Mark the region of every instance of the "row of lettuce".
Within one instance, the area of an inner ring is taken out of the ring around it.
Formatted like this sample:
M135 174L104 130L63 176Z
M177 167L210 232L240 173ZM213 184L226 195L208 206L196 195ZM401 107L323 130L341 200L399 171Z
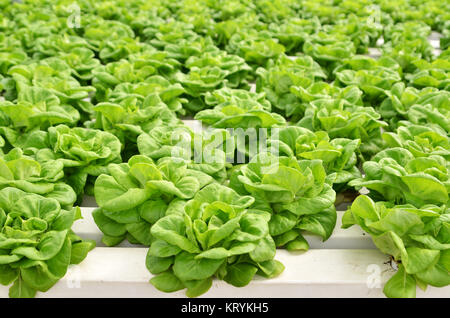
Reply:
M92 214L107 246L114 246L125 240L150 247L145 264L154 276L150 282L165 293L185 289L191 298L207 292L214 276L238 287L247 285L256 274L270 278L279 275L285 267L274 259L276 248L307 251L306 231L327 240L336 226L336 207L345 193L368 189L370 194L357 197L342 219L344 228L357 224L371 235L377 247L395 260L399 268L383 289L388 297L414 297L418 287L450 285L450 138L450 92L449 5L444 1L164 1L78 1L74 7L71 1L0 2L4 14L0 18L0 146L0 284L11 285L10 297L30 297L53 286L66 272L69 264L80 263L95 244L77 237L69 228L81 215L78 207L84 194L94 195L100 208ZM255 153L229 129L266 129L267 152ZM195 133L179 120L189 114L211 129ZM441 54L436 56L428 40L432 29L441 32ZM378 44L383 54L377 59L361 54ZM198 160L198 149L207 149L211 160ZM173 139L180 133L184 139Z

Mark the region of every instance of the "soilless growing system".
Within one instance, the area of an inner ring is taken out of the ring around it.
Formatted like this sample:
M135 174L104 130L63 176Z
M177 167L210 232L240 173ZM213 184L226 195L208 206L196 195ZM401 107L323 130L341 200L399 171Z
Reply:
M0 0L0 284L1 297L215 297L450 297L450 2L437 0L147 0L125 1Z

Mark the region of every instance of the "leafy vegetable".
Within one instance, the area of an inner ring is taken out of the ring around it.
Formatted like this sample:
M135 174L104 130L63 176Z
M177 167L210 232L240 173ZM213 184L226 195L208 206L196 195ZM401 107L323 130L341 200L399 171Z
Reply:
M333 184L345 184L351 180L361 177L360 172L356 165L357 161L356 152L360 144L359 139L353 140L342 138L336 138L331 140L326 132L322 131L312 132L306 128L291 126L290 127L280 128L277 134L272 136L272 140L270 140L270 146L278 150L281 156L296 157L299 159L321 160L327 173L336 173L336 178Z
M173 84L161 76L155 75L147 78L145 82L140 82L135 84L127 83L122 83L116 86L110 96L110 100L116 102L120 102L132 96L136 96L138 98L144 98L152 94L157 94L163 102L167 105L170 110L183 114L184 114L183 104L188 103L187 99L179 97L186 91L179 83Z
M334 228L336 220L336 212L334 206L336 195L332 187L335 174L327 175L321 161L317 159L311 160L298 160L294 157L275 157L269 153L261 153L254 157L251 162L236 169L231 177L230 186L242 194L250 194L257 199L251 208L262 213L270 213L269 230L278 247L284 247L289 250L306 250L310 247L301 234L301 229L320 236L324 240L328 239Z
M395 258L399 270L385 288L386 296L414 297L415 286L444 285L448 283L447 249L446 231L449 199L450 69L450 8L446 0L351 1L313 0L232 0L222 1L120 0L98 1L0 0L0 191L21 192L21 197L59 205L61 211L73 211L72 204L82 202L83 193L95 195L100 207L94 214L106 245L116 245L125 240L151 248L146 264L156 274L151 283L166 292L187 288L188 297L200 296L211 287L213 276L242 287L256 274L272 277L283 269L273 258L275 245L290 250L308 250L308 244L302 235L306 231L328 239L336 222L335 206L355 190L370 190L366 197L375 200L379 221L372 220L356 200L343 225L360 224L374 237L397 234L406 250L397 256L395 249L379 244L380 249ZM35 248L49 229L41 217L26 219L20 212L41 208L32 206L1 208L0 225L6 240L24 239L20 235L32 235L34 243L19 242L20 248ZM33 296L37 290L19 273L38 261L45 269L55 265L26 258L0 268L0 281L17 281L11 288L11 296ZM48 287L64 274L68 257L55 277L43 276L36 281ZM212 245L208 245L209 235L223 226L231 232ZM396 218L408 212L421 217L406 235L401 231L413 217ZM15 255L12 250L0 248L0 259ZM84 242L72 249L73 258L87 246ZM177 235L165 236L169 222ZM181 122L197 119L192 129ZM67 236L79 244L67 227ZM410 235L430 235L419 240Z
M331 138L343 138L360 139L362 143L360 150L364 154L372 155L381 149L382 140L381 139L381 128L388 125L380 119L380 114L375 111L372 107L367 107L361 106L351 103L344 99L335 98L328 98L326 99L318 99L311 102L309 107L305 112L305 116L296 125L307 128L313 131L326 131Z
M70 128L64 125L59 125L55 127L49 127L48 131L42 131L36 130L24 135L20 135L16 132L7 135L9 142L13 145L24 149L24 153L33 157L41 164L43 164L51 169L57 169L62 166L64 171L64 181L74 189L80 200L87 186L87 192L91 191L88 186L92 186L89 181L88 177L96 177L104 171L107 164L121 161L120 151L121 145L119 140L114 135L103 131L78 127Z
M343 227L348 227L357 224L370 234L374 243L382 252L391 256L398 265L398 270L385 285L383 290L387 297L404 298L416 297L416 285L424 289L429 285L437 287L443 287L450 284L450 264L448 256L450 249L450 217L450 211L446 206L426 205L419 208L409 204L403 205L394 205L390 203L372 201L369 197L362 195L355 200L343 217Z
M72 70L68 64L64 60L53 57L49 57L38 62L22 65L17 65L11 68L8 73L12 78L15 83L14 90L18 97L22 94L31 94L26 92L32 86L43 88L54 94L59 99L61 103L71 105L80 111L89 114L92 110L92 104L84 99L89 98L89 93L94 92L95 88L91 86L82 86L75 78L71 76ZM39 95L34 98L38 98L37 102L43 100ZM29 100L30 96L25 98L30 102L36 102L33 100Z
M251 196L241 196L231 189L217 184L210 184L201 190L181 208L157 221L151 229L151 233L156 239L150 248L147 257L146 264L149 271L157 275L149 281L158 289L169 293L180 289L187 288L186 296L193 297L198 296L208 291L211 286L211 278L214 276L238 287L246 286L256 273L268 277L274 277L281 273L285 267L279 262L274 260L275 252L275 244L269 233L268 221L270 214L254 212L246 209L255 201Z
M396 61L387 57L382 57L377 60L363 56L358 56L347 60L342 61L340 66L335 69L334 72L338 81L346 85L355 85L365 92L364 96L368 101L372 101L382 95L384 90L389 90L393 85L401 80L402 70Z
M74 234L70 229L74 221L81 218L80 208L72 208L68 210L62 209L57 201L52 198L45 198L37 194L27 193L15 188L7 187L0 190L0 283L7 286L12 284L9 291L9 296L15 298L27 298L34 297L37 291L46 292L65 275L70 264L78 264L85 258L88 252L94 248L96 242L83 240Z
M256 83L256 88L258 92L264 92L274 108L289 117L295 115L297 116L302 115L306 107L298 96L291 91L292 86L308 87L318 80L327 78L326 74L317 63L310 57L306 55L295 57L295 59L291 59L286 56L282 55L274 63L270 60L266 68L259 68L255 71L258 76Z
M94 220L104 234L103 242L107 245L116 245L126 238L131 242L150 246L153 240L150 234L150 226L165 215L171 204L179 204L177 199L185 200L192 198L199 189L212 182L213 178L197 170L188 169L185 162L169 158L160 160L156 165L151 158L141 155L131 157L128 163L112 164L108 166L108 174L102 174L96 179L94 191L96 200L100 208L93 213Z
M156 127L164 125L174 125L180 122L172 111L161 100L158 94L153 93L145 97L133 95L127 97L117 103L106 102L97 104L94 109L97 115L96 121L92 126L112 133L119 138L124 148L123 153L125 158L130 157L130 152L136 152L136 139L142 133L147 132Z
M285 52L285 47L278 43L277 39L272 39L269 32L259 32L255 30L246 30L248 31L235 33L230 39L228 45L227 50L244 58L249 64L253 64L259 66L263 66L270 60L276 58Z
M426 157L436 155L441 156L448 161L450 157L450 140L446 135L429 127L419 125L409 124L411 125L401 126L398 128L396 133L389 132L385 132L382 136L389 148L401 147L408 150L416 157Z
M167 57L167 53L163 53L149 49L149 50L130 55L128 59L123 59L103 65L100 65L92 70L94 76L92 82L97 91L95 97L97 101L107 101L112 90L120 84L128 83L135 84L144 82L155 83L154 76L161 76L164 78L170 78L179 69L179 62L173 59Z
M47 129L48 127L60 124L66 124L72 126L76 125L80 118L80 114L76 108L70 105L61 105L60 99L48 89L37 87L25 87L20 92L16 103L6 101L0 102L0 109L2 113L2 122L1 126L5 129L9 129L21 131L28 131L36 129Z
M332 68L335 62L344 59L352 57L356 52L353 42L345 36L331 35L323 32L319 32L303 43L303 52L312 57L323 66L327 68Z
M199 98L209 91L223 87L223 86L236 88L246 84L246 78L250 68L243 59L238 56L229 54L223 51L213 51L205 53L202 57L192 56L186 61L185 66L190 70L187 74L179 72L175 75L175 79L181 83L186 90L187 95L195 98ZM202 99L195 99L185 106L191 111L198 111L204 108Z
M201 111L196 114L195 118L215 128L268 128L285 124L285 119L281 116L275 113L270 112L271 108L270 104L264 98L263 94L250 93L245 90L234 90L227 88L223 88L206 95L205 99L207 104L215 105L213 109L209 109Z
M215 129L198 134L194 132L186 126L181 125L172 127L156 127L147 134L141 134L137 140L137 145L140 153L154 160L158 160L162 158L170 158L185 162L189 169L197 170L207 174L220 182L226 181L227 173L228 161L234 157L235 148L234 144L234 140L228 131L221 129Z
M55 162L38 162L31 157L25 156L20 148L14 148L7 154L0 158L0 188L13 187L24 191L28 193L34 193L48 198L52 198L58 201L63 208L72 206L76 200L76 194L72 188L63 182L64 178L64 166L61 161Z
M444 130L449 128L448 120L445 118L449 107L449 99L450 93L445 91L441 91L434 88L425 88L421 90L412 87L408 87L403 83L395 83L390 90L384 91L386 97L379 107L379 111L383 118L390 121L390 125L395 127L400 120L407 120L415 124L431 126L435 129Z
M374 197L400 204L410 203L419 208L426 204L448 204L449 199L450 183L448 168L448 161L439 155L430 155L426 157L416 157L407 149L397 147L387 149L380 152L373 157L371 161L367 161L363 163L363 169L365 173L365 177L351 181L349 185L357 187L365 187L374 192Z

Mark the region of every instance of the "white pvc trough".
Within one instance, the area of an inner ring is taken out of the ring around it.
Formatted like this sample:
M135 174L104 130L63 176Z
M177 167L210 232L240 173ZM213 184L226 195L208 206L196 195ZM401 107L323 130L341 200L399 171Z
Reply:
M375 250L348 250L314 249L304 253L292 253L282 250L277 251L276 259L282 262L286 267L285 271L277 278L269 279L256 278L249 285L242 288L236 288L222 281L214 280L212 288L200 297L237 298L249 297L264 298L276 297L291 298L313 298L317 297L334 298L384 297L382 291L382 286L394 272L388 261L388 257ZM69 298L107 298L186 297L183 291L168 294L159 291L148 282L153 277L145 267L146 248L108 248L100 247L93 250L83 262L79 265L71 267L65 277L46 293L38 293L36 297ZM419 289L416 297L450 297L450 287L443 288L429 288L425 293ZM2 286L0 290L0 297L7 297L8 289Z
M382 288L384 284L395 272L387 256L375 249L370 237L357 227L344 230L340 228L342 212L338 212L338 221L335 229L329 240L323 243L316 236L304 235L310 243L311 249L306 252L290 252L283 250L277 250L276 259L285 264L285 271L278 277L271 279L255 278L247 287L237 288L222 281L214 280L212 288L201 297L234 298L251 297L313 298L318 297L332 298L383 297ZM149 282L152 276L145 267L147 248L124 242L118 247L105 247L101 242L102 235L92 218L94 207L82 208L83 219L74 223L73 230L85 239L94 239L98 245L80 265L71 266L65 277L46 293L38 293L37 297L71 298L84 297L90 298L117 297L133 298L138 297L185 297L184 291L167 294L157 290ZM416 297L450 297L450 286L443 288L429 288L425 293L418 288ZM8 297L8 288L0 285L0 297Z

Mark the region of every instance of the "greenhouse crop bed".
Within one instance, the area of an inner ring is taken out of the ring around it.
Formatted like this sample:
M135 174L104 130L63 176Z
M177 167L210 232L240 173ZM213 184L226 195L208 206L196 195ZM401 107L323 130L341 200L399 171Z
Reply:
M286 269L279 277L267 280L255 278L246 288L237 288L218 280L214 281L210 291L199 297L226 298L245 298L249 296L256 298L282 297L287 298L358 298L362 297L373 298L385 297L382 291L382 287L395 271L389 257L376 249L370 237L359 226L344 230L340 227L343 211L338 211L337 223L332 235L327 241L323 242L317 236L305 234L311 249L307 252L289 252L281 250L277 251L276 259L285 264ZM93 196L85 196L81 205L82 219L76 222L72 228L81 237L96 241L97 246L81 264L72 266L64 278L47 292L37 294L38 298L149 298L168 297L147 282L154 276L145 268L146 246L137 246L124 241L117 247L106 247L101 239L103 234L98 228L92 216L92 211L98 207ZM418 289L416 298L450 298L450 286L443 288L429 287L426 292ZM186 125L197 131L202 129L201 122L194 120L183 120ZM0 297L8 297L8 288L0 285ZM183 290L170 294L170 297L185 298Z
M286 298L358 298L362 297L373 298L384 297L382 287L395 271L389 257L376 249L370 237L360 227L353 227L345 230L341 228L343 211L338 211L337 223L333 233L327 241L323 242L316 236L305 233L304 237L308 240L311 249L307 252L289 252L281 250L277 251L276 259L285 264L286 269L279 277L268 280L255 278L246 288L237 288L218 280L214 281L210 291L199 297L226 298L245 298L250 295L255 298L281 297ZM93 196L85 196L81 205L82 219L76 222L72 228L81 237L96 241L97 246L80 265L72 266L64 278L46 293L41 293L36 297L53 298L92 298L101 297L122 298L155 298L167 296L148 283L153 276L145 267L146 250L145 246L137 246L126 241L122 242L118 247L106 247L101 239L103 235L96 225L91 213L98 207ZM429 287L426 292L418 289L416 298L450 298L450 286L443 288ZM194 120L184 120L185 124L195 131L202 130L201 122ZM0 285L0 297L8 297L8 288ZM170 297L185 298L183 290L170 294Z
M248 297L259 298L281 297L286 298L367 298L376 298L385 297L382 291L382 287L395 271L389 257L376 249L369 235L357 226L346 230L341 228L343 211L338 211L337 222L333 233L327 241L322 242L318 236L303 234L312 249L307 252L289 252L281 250L277 251L276 259L285 264L286 270L278 277L266 280L256 278L245 288L237 288L218 280L214 281L210 290L199 298L244 298ZM137 246L124 241L117 248L106 247L101 240L103 234L99 230L92 216L92 211L98 207L93 196L85 196L82 205L83 219L76 222L72 228L81 237L97 241L97 247L91 252L83 263L72 268L65 277L48 292L39 294L38 297L60 298L89 297L104 297L155 298L167 296L148 283L153 276L145 267L146 250L145 246ZM450 298L450 286L443 288L429 287L426 292L418 289L416 298ZM201 122L194 120L184 120L185 124L195 131L203 130ZM170 297L185 298L183 290L170 294ZM7 298L7 288L0 287L0 295Z
M435 0L197 0L112 0L106 1L26 0L0 1L0 298L199 297L238 298L361 298L450 298L450 2Z

